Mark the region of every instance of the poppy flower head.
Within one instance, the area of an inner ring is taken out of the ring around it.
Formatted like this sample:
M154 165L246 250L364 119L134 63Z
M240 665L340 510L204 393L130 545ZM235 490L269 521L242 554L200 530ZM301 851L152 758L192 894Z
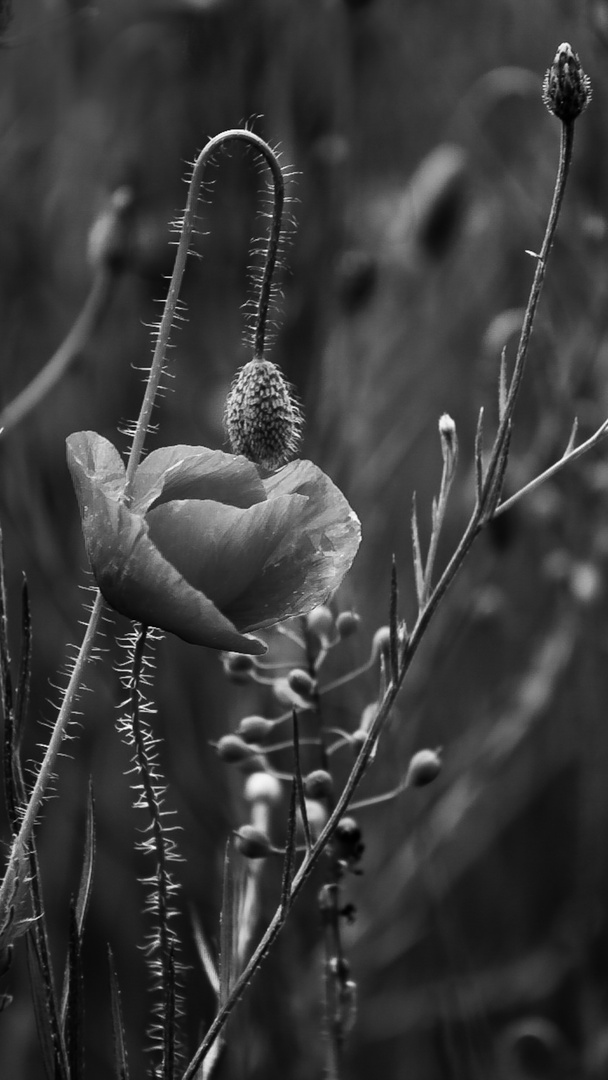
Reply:
M130 504L124 502L125 466L115 446L94 432L79 432L68 437L68 462L79 502L86 549L95 580L106 601L119 612L136 621L174 633L191 643L253 655L263 653L267 647L250 633L288 618L306 613L332 595L352 563L360 541L359 522L342 494L322 471L308 461L294 461L264 480L255 465L244 458L203 447L175 446L153 451L136 471Z

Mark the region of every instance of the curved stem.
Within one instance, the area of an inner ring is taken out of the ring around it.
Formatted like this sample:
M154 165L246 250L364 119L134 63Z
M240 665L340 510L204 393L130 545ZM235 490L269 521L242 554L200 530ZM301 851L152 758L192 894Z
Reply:
M260 359L263 347L272 280L279 242L284 198L284 183L281 169L275 154L264 140L247 129L229 129L210 139L199 155L193 168L173 272L158 332L157 340L142 405L136 427L126 472L125 500L128 506L136 470L139 464L163 370L168 346L196 218L196 208L205 167L216 149L229 141L242 141L250 144L260 153L271 170L274 184L274 209L259 299L255 335L255 350Z

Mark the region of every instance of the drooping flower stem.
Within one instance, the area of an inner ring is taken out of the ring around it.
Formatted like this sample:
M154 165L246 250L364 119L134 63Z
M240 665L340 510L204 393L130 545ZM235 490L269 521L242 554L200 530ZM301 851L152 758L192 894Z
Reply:
M212 138L203 149L195 162L190 183L173 272L158 332L156 344L140 413L136 426L127 467L127 477L124 498L128 505L136 469L139 464L163 370L172 327L174 322L182 281L195 225L197 204L205 167L216 150L230 141L246 142L260 153L271 170L274 188L273 214L257 309L255 333L255 355L262 358L273 275L279 246L284 200L284 180L277 157L265 141L247 129L229 129Z

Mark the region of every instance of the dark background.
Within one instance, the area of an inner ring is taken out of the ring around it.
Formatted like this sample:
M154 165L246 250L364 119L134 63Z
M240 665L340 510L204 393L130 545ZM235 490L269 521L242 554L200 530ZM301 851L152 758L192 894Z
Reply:
M415 488L424 538L442 463L436 421L447 410L459 426L461 460L440 561L447 557L473 505L472 444L478 409L484 404L488 432L496 420L496 374L502 345L513 347L534 268L526 249L540 248L557 162L560 124L541 105L541 79L561 41L571 41L594 85L594 101L577 125L573 170L533 340L507 482L512 491L562 455L575 414L584 438L608 415L608 78L608 4L599 0L367 0L217 0L177 2L31 0L17 4L0 53L0 407L9 403L51 356L77 316L90 286L87 233L113 189L128 184L135 198L126 263L101 326L74 368L25 421L0 440L0 503L14 647L17 651L22 572L29 578L34 620L34 665L27 753L37 761L59 697L56 687L78 637L87 572L77 510L65 463L64 439L72 430L95 429L125 448L117 429L137 414L153 323L173 260L168 226L185 202L184 173L209 135L250 121L293 168L290 233L273 352L306 406L305 452L342 487L362 521L364 544L337 602L362 614L362 631L330 659L337 673L364 661L375 629L387 619L391 553L397 554L404 617L414 619L408 516ZM526 500L480 540L419 654L367 789L380 791L397 783L414 748L443 746L444 770L438 783L361 817L366 841L363 876L348 885L360 915L347 935L360 1012L350 1043L349 1076L437 1078L608 1077L608 795L607 637L608 473L605 445ZM132 1076L142 1076L147 1008L141 855L132 852L142 825L129 791L128 755L114 727L121 690L111 662L119 656L109 627L106 660L92 670L81 716L38 834L55 967L64 968L70 895L78 880L89 774L95 785L99 856L86 939L87 1079L110 1076L112 1059L106 944L111 941L123 994ZM167 803L182 824L180 879L187 1035L192 1049L214 1006L194 949L189 911L195 910L209 939L217 938L224 839L244 818L239 778L218 761L210 744L247 713L273 708L269 697L226 683L217 655L168 638L158 650L156 731L168 784ZM260 171L238 146L218 160L202 212L201 259L190 262L183 293L189 320L175 337L174 378L157 414L159 431L149 446L178 442L224 446L221 417L229 381L250 355L242 340L251 241L263 228ZM318 914L312 885L234 1021L220 1076L309 1079L323 1074ZM22 949L6 981L15 1002L0 1017L0 1074L15 1080L42 1077ZM331 699L335 722L352 729L377 687L371 674ZM263 875L268 914L277 903L278 873Z

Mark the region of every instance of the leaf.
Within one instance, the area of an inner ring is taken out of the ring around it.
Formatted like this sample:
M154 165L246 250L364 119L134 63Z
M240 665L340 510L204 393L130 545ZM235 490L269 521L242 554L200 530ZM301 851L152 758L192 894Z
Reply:
M242 894L242 863L240 870L234 857L234 840L232 836L227 841L224 864L222 907L220 919L220 954L219 977L219 993L218 1008L223 1007L238 976L238 945L240 901Z
M417 514L416 495L414 492L412 500L411 529L412 533L413 557L417 598L419 607L423 607L425 593L424 576L424 570L420 543Z
M396 563L394 553L392 557L391 576L390 605L389 608L389 657L391 672L391 680L395 686L399 680L398 611L398 585Z
M87 810L85 841L83 863L78 892L74 905L74 932L76 937L75 948L78 955L80 955L85 921L90 899L94 867L96 842L95 833L93 789L90 782ZM70 950L64 976L61 1010L61 1018L64 1031L67 1021L69 1002L72 994L71 981L71 937L70 940Z
M129 1076L126 1047L125 1029L119 987L115 971L113 956L110 946L108 946L108 954L110 985L114 1051L115 1073L116 1080L129 1080Z
M72 898L70 909L70 923L67 976L66 983L68 990L66 1005L64 1027L64 1037L67 1054L70 1080L82 1080L84 1067L83 1027L84 1019L84 991L81 952L82 937L78 925L76 900Z

